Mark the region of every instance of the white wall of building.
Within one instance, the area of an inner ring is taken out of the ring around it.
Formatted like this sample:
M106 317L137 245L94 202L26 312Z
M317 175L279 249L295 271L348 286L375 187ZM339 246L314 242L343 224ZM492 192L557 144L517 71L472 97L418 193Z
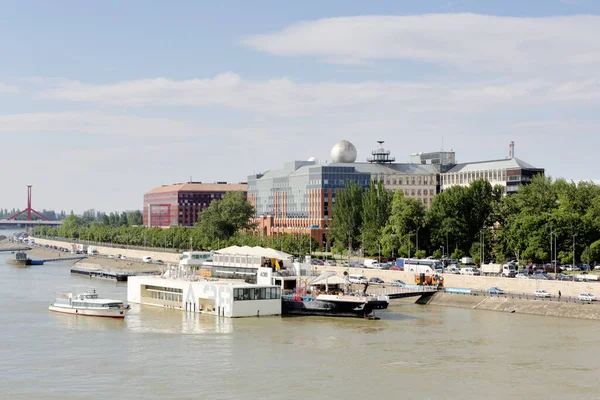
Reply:
M128 284L127 298L128 302L165 307L170 307L184 310L228 317L241 317L275 315L281 315L281 299L269 299L234 301L233 291L237 288L260 288L266 286L219 281L201 281L197 282L180 279L168 279L152 276L133 276L128 278ZM159 299L142 298L142 290L147 285L158 287L164 287L182 290L182 301L175 304L171 301L168 305Z

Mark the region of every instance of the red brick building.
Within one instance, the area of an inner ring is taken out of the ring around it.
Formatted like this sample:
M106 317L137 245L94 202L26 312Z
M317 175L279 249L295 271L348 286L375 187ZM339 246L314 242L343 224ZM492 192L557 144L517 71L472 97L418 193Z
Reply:
M227 192L240 191L247 195L247 183L231 184L224 182L212 184L204 184L200 182L189 182L163 186L152 189L144 195L144 206L143 210L144 226L167 228L171 226L181 226L192 227L198 220L198 214L209 206L212 201L222 199Z

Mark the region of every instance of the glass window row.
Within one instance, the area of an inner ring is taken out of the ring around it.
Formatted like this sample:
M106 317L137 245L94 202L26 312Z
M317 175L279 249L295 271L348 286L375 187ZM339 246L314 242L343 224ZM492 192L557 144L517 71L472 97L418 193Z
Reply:
M280 288L274 287L270 288L234 288L234 301L257 300L276 299L280 299Z

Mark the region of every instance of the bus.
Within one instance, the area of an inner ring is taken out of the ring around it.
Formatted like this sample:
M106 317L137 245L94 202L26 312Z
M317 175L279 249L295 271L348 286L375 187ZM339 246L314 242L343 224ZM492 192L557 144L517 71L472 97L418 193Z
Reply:
M396 266L403 267L404 271L409 272L419 273L432 274L436 273L436 269L444 269L444 264L440 260L428 259L419 259L397 258L396 261Z

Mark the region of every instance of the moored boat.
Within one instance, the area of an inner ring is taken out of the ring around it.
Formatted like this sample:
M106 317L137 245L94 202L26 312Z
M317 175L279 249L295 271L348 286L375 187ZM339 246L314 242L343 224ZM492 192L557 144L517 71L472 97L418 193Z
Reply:
M27 266L32 265L32 260L28 257L26 253L22 251L18 251L12 255L14 256L12 257L7 260L7 263L19 266Z
M130 307L119 300L105 299L99 297L95 290L91 292L86 292L78 294L74 296L73 293L61 293L57 295L54 301L49 307L50 311L76 315L100 317L124 318Z
M282 296L282 314L309 315L348 317L370 317L375 309L387 309L389 302L389 296L355 296L339 294L320 294L316 296Z

